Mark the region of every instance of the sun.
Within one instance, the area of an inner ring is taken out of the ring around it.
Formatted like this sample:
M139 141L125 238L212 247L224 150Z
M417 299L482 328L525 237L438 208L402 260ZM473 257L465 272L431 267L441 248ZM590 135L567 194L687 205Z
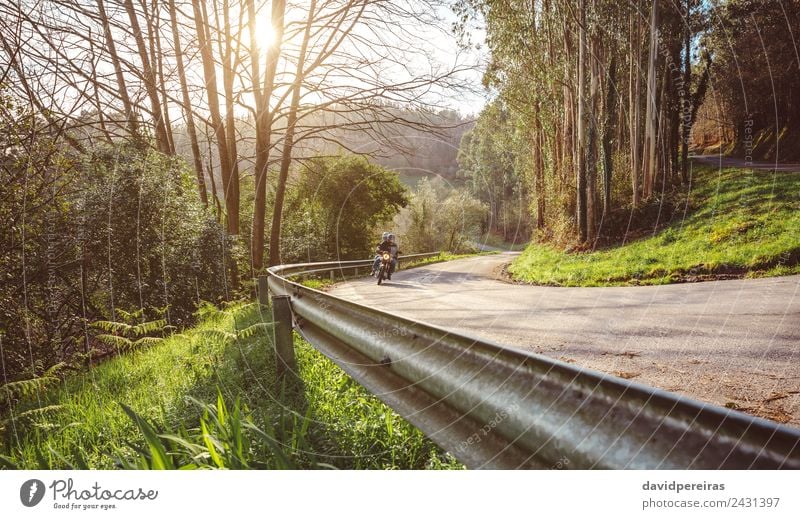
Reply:
M276 39L276 32L274 28L271 24L268 17L259 17L256 22L255 31L255 39L259 50L266 50L274 44Z

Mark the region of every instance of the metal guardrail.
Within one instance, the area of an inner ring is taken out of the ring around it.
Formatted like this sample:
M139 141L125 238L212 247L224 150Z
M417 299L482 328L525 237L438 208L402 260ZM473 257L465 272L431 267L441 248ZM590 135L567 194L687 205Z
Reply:
M470 468L771 469L800 469L800 429L795 429L612 376L393 315L302 286L287 279L292 276L351 270L371 266L371 260L273 266L268 271L268 290L291 307L295 329L315 347L376 396ZM404 261L434 254L401 257ZM292 368L293 357L286 364Z

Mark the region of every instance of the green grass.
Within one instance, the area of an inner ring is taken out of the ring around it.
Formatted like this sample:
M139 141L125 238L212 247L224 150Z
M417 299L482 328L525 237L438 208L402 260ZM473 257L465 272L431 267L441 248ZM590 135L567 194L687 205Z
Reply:
M74 374L58 385L33 398L28 397L14 406L14 419L3 415L0 453L8 466L20 468L208 467L257 468L456 468L460 465L301 339L295 341L302 384L277 384L268 311L254 304L240 305L221 311L206 308L198 326L150 348L121 355L85 372ZM18 418L21 413L45 406L50 409Z
M508 269L515 279L528 283L564 286L600 286L658 284L730 277L760 277L800 273L800 175L791 173L776 173L739 169L701 168L695 172L694 185L688 194L691 210L682 218L650 236L616 247L586 253L568 253L542 243L532 243Z

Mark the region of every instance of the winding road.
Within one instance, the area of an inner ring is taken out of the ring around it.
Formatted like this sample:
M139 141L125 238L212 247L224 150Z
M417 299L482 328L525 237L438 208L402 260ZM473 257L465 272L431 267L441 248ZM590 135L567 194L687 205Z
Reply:
M435 264L399 272L379 287L371 277L337 284L331 294L472 336L477 336L650 385L795 426L800 426L800 276L733 280L646 287L574 288L544 287L508 283L500 275L503 266L513 260L513 254L505 253Z

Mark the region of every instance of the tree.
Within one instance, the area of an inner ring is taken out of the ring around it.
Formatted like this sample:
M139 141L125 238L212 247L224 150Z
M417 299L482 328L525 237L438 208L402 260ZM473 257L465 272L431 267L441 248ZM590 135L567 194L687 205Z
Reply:
M796 144L800 135L800 105L797 101L797 79L800 74L796 34L800 34L800 5L796 2L763 2L752 0L731 0L715 9L715 28L705 39L705 47L714 63L714 75L707 79L719 116L706 116L705 124L711 126L718 142L740 156L755 160L800 161L800 148ZM705 95L706 68L696 67L699 83L695 93ZM728 135L720 134L719 127L731 129ZM692 107L693 111L700 106L698 102Z
M412 195L408 206L400 220L399 236L404 252L419 252L444 251L459 252L473 250L473 244L479 240L489 214L487 206L476 199L465 189L450 190L439 182L431 182L426 178L418 184Z
M374 164L360 156L341 156L336 158L318 159L308 162L301 171L297 187L290 195L290 228L296 229L295 242L299 239L303 245L292 252L312 260L349 259L360 259L369 255L374 247L377 230L392 220L401 208L407 206L408 200L405 187L400 184L397 174ZM300 258L293 256L279 258L283 262Z
M697 96L709 66L691 52L692 46L702 43L707 26L704 13L710 6L694 0L671 4L658 0L615 3L596 0L573 2L553 0L532 3L521 0L460 0L456 5L460 19L457 29L464 35L470 19L480 19L485 25L491 57L483 82L495 91L506 109L515 131L496 130L492 136L511 152L513 165L535 200L530 209L540 236L591 248L607 235L616 235L618 230L606 227L623 219L610 216L621 209L633 212L641 203L652 203L672 185L689 179L677 175L680 163L689 161L685 147L681 155L681 137L692 128L691 112L703 102ZM482 113L476 126L495 117L491 104ZM629 186L615 181L615 175L630 174ZM475 137L462 141L464 149L475 148ZM694 71L684 89L687 65ZM679 114L683 105L689 115L682 120ZM627 81L617 80L627 67ZM627 98L627 114L619 100ZM469 174L471 166L463 162L464 172ZM647 59L643 59L641 48L647 49Z

